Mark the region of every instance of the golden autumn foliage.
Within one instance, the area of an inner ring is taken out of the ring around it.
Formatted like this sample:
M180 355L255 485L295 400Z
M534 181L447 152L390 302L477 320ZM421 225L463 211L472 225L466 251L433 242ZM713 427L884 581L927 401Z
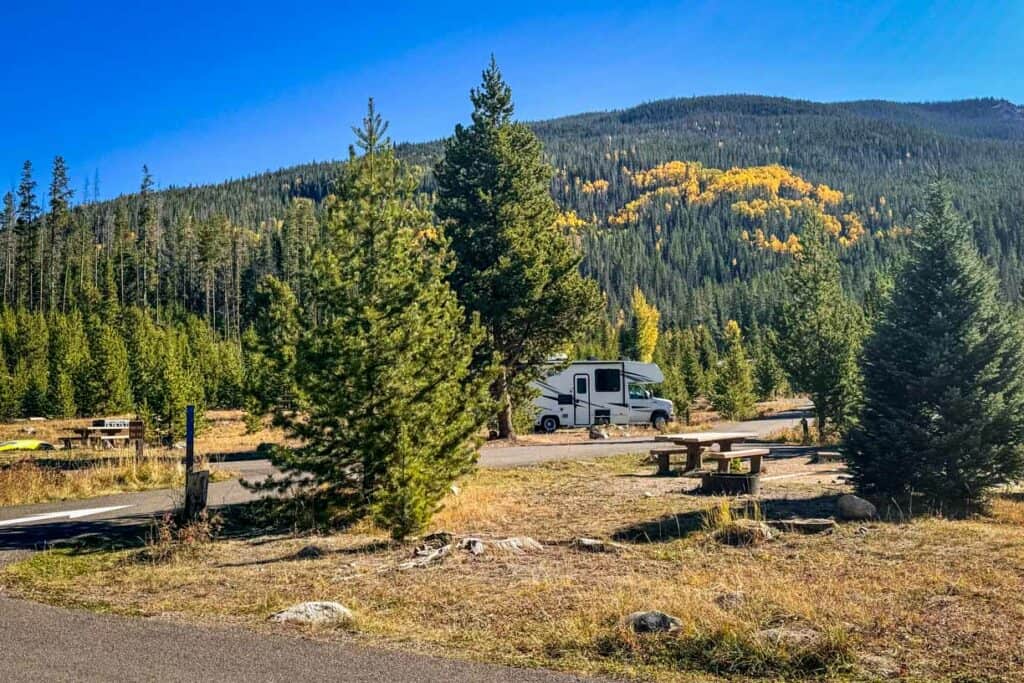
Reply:
M609 181L602 179L596 179L596 180L584 182L580 190L585 194L606 193L609 187Z
M724 171L688 161L671 161L646 170L635 171L622 170L641 193L607 218L608 225L621 226L639 223L645 211L661 208L668 214L673 206L707 204L726 198L732 198L731 210L738 216L756 224L755 235L745 230L741 239L747 243L779 253L799 253L800 239L794 234L771 235L767 225L809 218L820 218L828 232L843 246L853 245L867 233L860 215L850 211L840 215L837 210L846 199L844 193L825 184L814 184L780 165L737 167Z
M648 301L640 288L636 287L633 293L634 327L634 337L637 359L643 362L651 362L658 341L660 314L659 310Z
M578 216L574 210L560 211L556 218L554 228L569 232L575 232L587 225L587 222Z

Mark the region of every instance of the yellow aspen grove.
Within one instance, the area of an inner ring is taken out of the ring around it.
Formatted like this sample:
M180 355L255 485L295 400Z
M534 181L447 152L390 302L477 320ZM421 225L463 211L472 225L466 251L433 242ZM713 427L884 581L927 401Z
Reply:
M786 224L796 221L800 224L809 217L820 218L829 234L843 247L855 244L867 231L859 215L854 212L839 213L846 196L843 192L823 184L814 184L780 165L734 167L725 171L690 161L670 161L646 170L631 171L623 167L622 171L639 193L606 218L608 226L638 225L646 214L661 210L669 214L674 206L708 204L721 200L731 199L730 210L740 218L756 222L752 227L765 231L769 228L781 231L780 235L751 239L749 230L743 232L742 241L779 253L798 253L800 248L798 239ZM606 186L597 186L598 180L583 186L584 193L606 190Z
M634 340L637 359L643 362L651 362L657 345L659 331L660 311L648 301L638 286L633 293L634 325Z

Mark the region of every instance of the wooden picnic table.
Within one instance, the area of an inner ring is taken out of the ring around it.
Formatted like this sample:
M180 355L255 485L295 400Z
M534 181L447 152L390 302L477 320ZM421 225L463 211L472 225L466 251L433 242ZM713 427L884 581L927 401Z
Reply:
M719 448L719 452L726 453L732 450L733 444L745 441L757 435L749 432L718 432L709 431L701 432L666 434L657 436L655 441L668 442L684 447L687 455L687 463L684 471L700 470L702 466L702 454L703 450L717 444ZM669 459L673 452L682 452L682 449L652 449L652 455L656 455L658 462L658 475L667 475L671 473Z
M84 447L113 447L114 443L123 442L126 446L130 438L128 428L105 426L88 426L70 428L76 436L69 436L61 437L66 449L70 449L74 441L80 441Z

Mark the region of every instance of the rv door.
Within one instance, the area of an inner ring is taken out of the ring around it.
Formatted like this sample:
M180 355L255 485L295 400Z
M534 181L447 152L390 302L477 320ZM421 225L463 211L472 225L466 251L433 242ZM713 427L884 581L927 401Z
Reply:
M586 374L575 374L573 378L574 414L574 426L591 425L591 408L589 388L589 376Z

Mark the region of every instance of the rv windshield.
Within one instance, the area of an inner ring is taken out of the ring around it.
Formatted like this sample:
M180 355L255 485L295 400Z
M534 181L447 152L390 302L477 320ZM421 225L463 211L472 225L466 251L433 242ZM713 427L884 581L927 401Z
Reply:
M629 388L629 394L631 399L648 399L652 397L652 392L644 388L641 385L631 384Z

